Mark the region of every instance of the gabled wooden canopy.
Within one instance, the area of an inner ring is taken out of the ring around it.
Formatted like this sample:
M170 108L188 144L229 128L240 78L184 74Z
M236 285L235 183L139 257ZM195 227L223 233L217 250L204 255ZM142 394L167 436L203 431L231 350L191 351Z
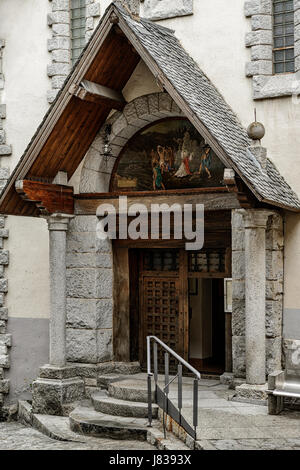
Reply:
M116 16L113 5L107 12L95 34L87 46L83 54L66 81L64 86L46 115L41 125L38 129L13 173L2 195L0 202L0 212L4 214L35 216L39 215L39 209L27 199L22 198L20 193L15 189L15 183L19 180L30 180L50 183L59 171L67 172L69 179L74 173L112 109L122 109L126 103L122 96L122 91L141 58L116 23Z
M66 172L69 179L74 173L112 109L122 109L125 104L122 91L140 60L144 60L149 69L208 143L227 168L232 168L241 179L244 188L249 189L254 196L255 202L272 204L292 210L300 210L300 201L269 161L268 172L263 172L252 153L247 156L248 136L220 94L189 56L169 30L145 20L135 21L118 6L111 4L54 102L47 113L13 172L0 198L0 213L29 216L38 216L42 212L50 214L53 210L53 194L60 194L60 204L55 206L56 210L62 212L64 208L71 212L70 193L63 186L55 185L51 190L48 188L59 171ZM173 46L173 56L169 58ZM193 78L191 89L189 82ZM48 190L52 194L45 195ZM183 77L186 82L182 85Z

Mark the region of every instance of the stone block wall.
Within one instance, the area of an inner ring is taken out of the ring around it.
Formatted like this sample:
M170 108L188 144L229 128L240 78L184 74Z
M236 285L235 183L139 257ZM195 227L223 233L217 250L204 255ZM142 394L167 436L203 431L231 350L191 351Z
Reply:
M47 20L49 26L52 32L52 38L48 40L48 50L51 55L51 62L48 66L47 73L51 80L51 89L47 94L47 99L49 103L53 102L62 86L71 69L71 32L70 25L71 21L70 14L70 0L49 0L51 3L51 11L48 15ZM86 43L90 38L100 17L100 5L99 0L86 0L86 29L85 33Z
M269 218L266 233L266 364L267 374L281 368L282 334L283 287L283 253L284 245L282 216L278 213L274 212ZM232 268L233 290L232 319L232 340L233 372L235 377L240 378L245 378L246 369L245 366L245 254L244 250L245 242L245 235L243 217L243 210L232 210Z
M253 85L253 95L254 99L268 98L296 94L300 94L300 83L296 74L300 69L300 0L294 0L295 48L295 73L283 74L273 74L273 0L246 0L244 9L246 17L251 19L251 31L246 34L245 44L251 51L251 61L246 64L246 77L252 77Z
M0 418L5 415L3 407L5 395L9 394L9 380L5 378L5 372L10 366L9 348L11 347L11 336L7 331L8 310L5 306L5 295L8 290L8 282L5 278L5 268L9 262L9 251L4 246L4 240L8 238L9 233L5 226L6 218L0 215ZM6 115L6 105L2 103L5 80L2 67L2 59L5 45L5 41L0 39L0 166L0 193L4 187L9 176L9 168L5 166L4 159L12 154L12 147L6 143L5 125L4 127Z
M5 85L5 77L4 77L2 61L5 45L5 41L2 39L0 39L0 98L1 96L0 103L0 158L5 157L9 157L12 153L12 147L6 143L6 135L4 127L4 121L6 117L6 105L2 101L2 97ZM1 164L0 173L0 191L3 189L9 176L9 168L4 168Z
M67 240L67 360L71 362L88 363L93 364L112 360L112 331L113 309L113 266L111 242L97 239L96 228L98 220L96 216L76 216L70 223Z
M266 233L266 348L267 370L268 374L281 368L282 356L282 343L283 295L284 238L283 231L283 218L279 213L275 213L269 218Z

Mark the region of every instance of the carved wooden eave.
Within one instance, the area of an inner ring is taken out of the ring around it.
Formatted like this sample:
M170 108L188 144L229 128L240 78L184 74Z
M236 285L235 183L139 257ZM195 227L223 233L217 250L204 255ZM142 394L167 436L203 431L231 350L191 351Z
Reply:
M30 204L32 209L32 215L38 214L43 215L47 215L57 213L74 214L74 207L73 188L68 186L47 183L28 180L20 180L16 182L15 187L17 192L23 200Z

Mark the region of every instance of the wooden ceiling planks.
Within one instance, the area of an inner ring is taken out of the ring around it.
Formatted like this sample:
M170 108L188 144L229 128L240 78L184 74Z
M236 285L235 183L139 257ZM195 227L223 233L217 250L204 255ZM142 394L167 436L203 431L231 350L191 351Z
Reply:
M22 179L54 178L58 171L67 171L69 179L77 168L110 112L112 107L106 103L95 103L81 100L74 96L68 103L57 120L48 138L42 147L30 169ZM138 63L141 59L123 34L118 34L113 29L104 41L86 74L82 78L113 89L119 92L123 89ZM15 189L11 188L2 206L2 212L6 214L27 215L37 216L38 212L32 203L20 199L20 195L16 193Z
M106 39L101 49L96 56L84 78L89 81L97 83L119 91L123 89L140 59L139 55L137 53L124 35L119 33L120 29L115 30L111 32Z
M52 178L56 175L58 170L67 171L69 178L73 174L84 155L82 149L88 148L95 136L95 134L107 116L110 110L106 107L99 106L89 102L84 102L77 98L73 97L62 116L57 123L53 131L46 142L28 174L31 177L43 177Z

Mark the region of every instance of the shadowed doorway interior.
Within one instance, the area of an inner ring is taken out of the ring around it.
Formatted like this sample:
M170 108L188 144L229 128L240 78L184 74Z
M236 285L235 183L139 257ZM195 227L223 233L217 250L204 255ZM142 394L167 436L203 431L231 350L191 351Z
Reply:
M204 252L199 255L180 249L129 249L130 307L130 360L139 360L144 371L146 366L146 335L153 335L157 336L179 354L191 363L200 372L210 374L222 374L225 369L225 324L224 301L224 279L222 274L225 270L225 258L224 251ZM210 260L210 270L214 269L217 272L207 272L205 278L201 272L196 271L204 260ZM159 366L162 370L164 366L164 358L159 356Z
M224 283L223 279L189 278L189 362L198 370L203 373L222 374L225 369L225 325L224 302Z

